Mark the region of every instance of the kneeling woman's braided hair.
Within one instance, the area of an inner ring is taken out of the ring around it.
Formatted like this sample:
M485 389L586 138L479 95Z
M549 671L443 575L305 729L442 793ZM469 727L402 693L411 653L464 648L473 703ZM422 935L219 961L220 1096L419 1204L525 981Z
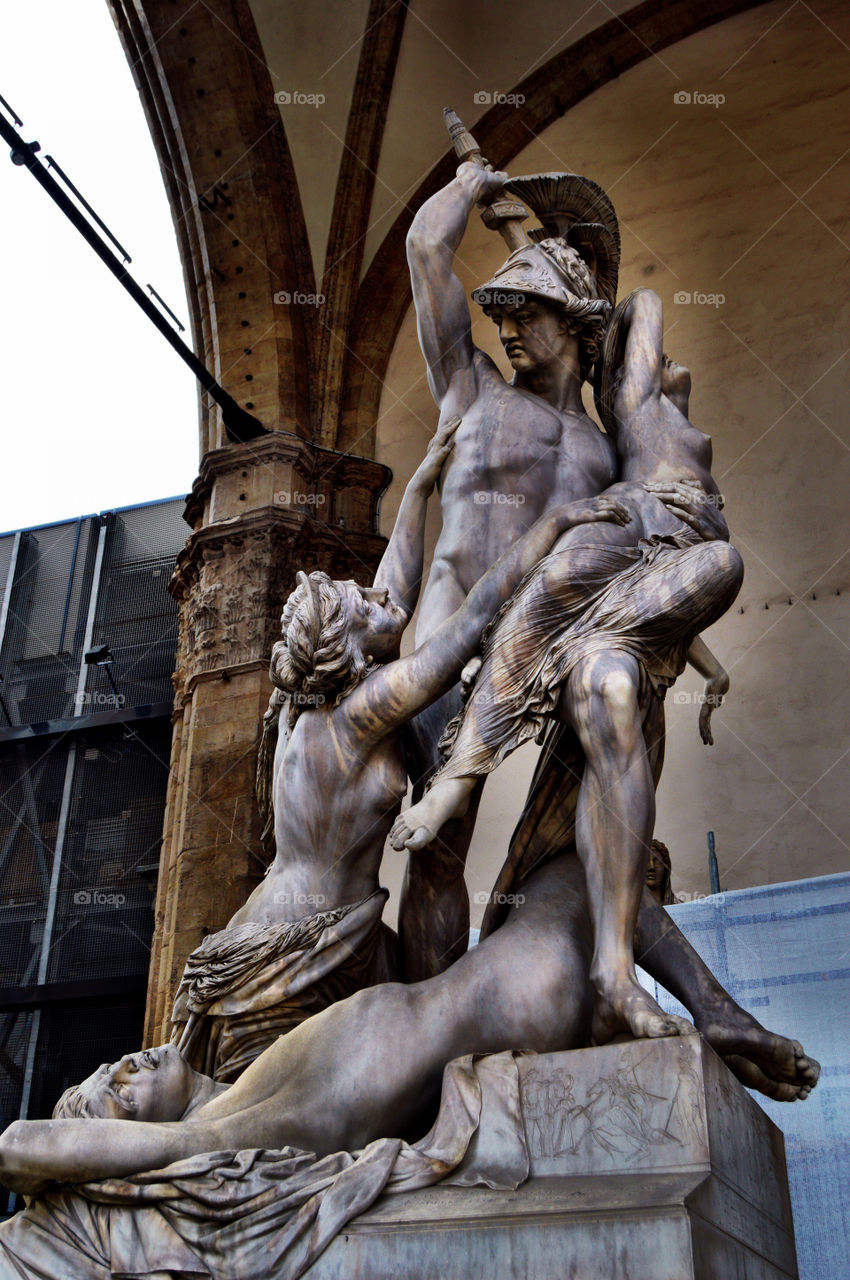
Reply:
M272 681L277 688L289 696L289 722L291 726L305 707L321 705L330 698L336 706L365 677L371 665L352 636L349 614L344 596L337 583L322 571L315 571L308 576L302 572L297 573L297 587L288 598L281 617L282 637L273 647L270 671Z

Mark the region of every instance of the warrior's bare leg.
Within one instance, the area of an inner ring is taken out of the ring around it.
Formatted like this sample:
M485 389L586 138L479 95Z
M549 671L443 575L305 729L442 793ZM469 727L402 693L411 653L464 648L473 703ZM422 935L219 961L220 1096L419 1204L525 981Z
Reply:
M561 696L560 711L575 729L586 758L576 817L576 848L585 869L595 944L590 976L598 999L592 1028L595 1041L602 1044L621 1032L643 1038L676 1035L686 1028L666 1014L639 984L634 970L633 941L655 813L653 781L645 747L639 703L640 673L637 661L628 654L612 651L588 657L576 665Z
M820 1070L819 1064L806 1056L800 1043L767 1030L729 996L665 911L644 888L635 936L635 959L691 1012L697 1029L743 1083L777 1100L788 1101L806 1098L817 1081Z
M578 800L576 831L577 849L587 872L590 907L596 930L596 943L591 975L598 998L594 1037L600 1042L624 1031L635 1035L663 1036L681 1030L638 985L633 965L633 940L654 821L654 786L643 735L639 696L641 674L636 658L615 649L594 654L576 664L563 691L559 711L577 732L587 761ZM742 567L739 555L726 543L714 542L697 545L669 564L659 563L659 572L648 570L638 630L651 627L654 618L663 617L667 629L681 619L681 627L700 631L728 608L740 586Z

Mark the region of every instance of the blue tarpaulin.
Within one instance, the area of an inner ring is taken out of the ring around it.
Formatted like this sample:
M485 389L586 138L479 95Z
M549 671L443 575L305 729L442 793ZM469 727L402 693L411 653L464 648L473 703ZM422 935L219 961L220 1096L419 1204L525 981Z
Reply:
M754 1092L753 1096L784 1133L795 1224L800 1280L849 1280L848 1245L850 1238L850 874L827 876L720 894L668 908L672 917L730 994L769 1029L798 1040L822 1066L821 1082L806 1101L790 1104L773 1102ZM667 1011L682 1013L682 1007L643 973L641 978Z

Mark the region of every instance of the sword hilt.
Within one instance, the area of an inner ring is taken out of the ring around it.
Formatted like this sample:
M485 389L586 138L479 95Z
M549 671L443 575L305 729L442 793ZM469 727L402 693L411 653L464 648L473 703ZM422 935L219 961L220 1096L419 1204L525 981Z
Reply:
M501 196L483 207L481 217L486 227L499 232L512 252L532 242L522 224L529 214L523 204ZM477 143L458 116L451 108L445 107L443 113L446 126L456 155L460 163L469 162L486 169L487 163Z

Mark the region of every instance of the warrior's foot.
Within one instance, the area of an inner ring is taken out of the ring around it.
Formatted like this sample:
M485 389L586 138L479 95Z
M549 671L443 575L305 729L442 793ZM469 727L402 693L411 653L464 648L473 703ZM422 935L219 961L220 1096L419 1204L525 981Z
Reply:
M635 980L625 979L609 985L597 984L597 995L592 1026L592 1040L595 1045L601 1045L623 1035L639 1038L659 1038L696 1033L696 1028L685 1019L665 1013L653 998Z
M442 827L450 818L463 816L467 809L470 792L476 779L458 778L437 781L418 802L399 815L390 832L389 840L393 849L418 851L433 842Z
M798 1042L768 1031L753 1017L731 1000L710 1015L695 1018L699 1031L732 1071L747 1087L755 1089L776 1100L791 1101L805 1099L816 1085L820 1072L820 1064L806 1055L802 1045Z
M817 1081L817 1073L814 1081L810 1084L795 1085L776 1081L767 1076L752 1060L736 1055L727 1055L724 1059L725 1064L741 1082L749 1088L757 1090L773 1100L791 1102L806 1099ZM814 1067L819 1074L820 1066L811 1059L804 1059L808 1067Z

